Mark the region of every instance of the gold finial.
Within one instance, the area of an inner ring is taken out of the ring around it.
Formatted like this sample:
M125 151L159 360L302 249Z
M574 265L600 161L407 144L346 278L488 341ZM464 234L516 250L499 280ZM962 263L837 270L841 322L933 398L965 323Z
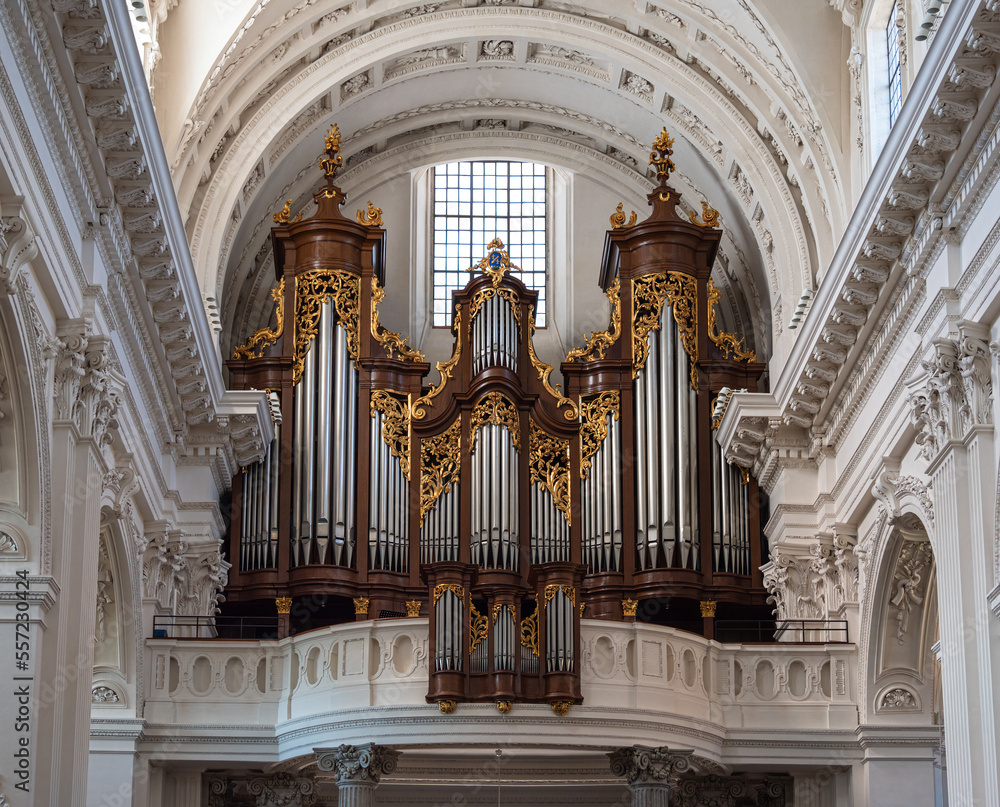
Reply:
M355 611L356 615L367 615L368 613L370 601L368 597L355 597L354 600Z
M610 218L612 229L620 229L629 228L635 225L637 220L637 215L635 211L631 211L631 215L626 222L626 216L623 210L623 203L619 203L616 209L616 213L612 214Z
M291 206L292 200L288 199L280 212L274 214L273 219L276 224L298 223L303 218L301 213L293 220L291 220Z
M275 599L277 613L280 615L289 615L292 605L292 597L281 597Z
M421 600L414 600L405 602L406 614L407 617L411 618L420 616Z
M716 614L717 601L713 600L704 600L700 602L700 606L701 616L704 618L714 618Z
M705 228L718 228L719 212L711 207L704 200L701 202L702 208L702 221L699 222L697 214L693 211L688 212L689 219L692 223Z
M318 165L324 172L326 178L330 184L335 177L338 170L343 165L343 159L341 151L341 134L337 125L332 123L329 131L326 135L324 149L324 156L320 158Z
M556 701L551 704L552 711L558 716L564 716L569 712L571 705L569 701Z
M357 210L356 217L358 223L366 226L375 227L380 227L383 225L382 214L382 210L374 205L371 201L368 201L366 211Z
M675 170L675 165L670 158L673 152L674 139L668 135L665 126L658 137L653 141L649 164L657 167L657 177L663 185L669 178L670 172Z
M496 706L497 710L500 714L506 714L510 712L512 707L511 701L507 700L501 700L496 702Z
M633 598L626 598L622 600L623 615L626 617L635 617L638 604L637 600Z
M451 714L455 712L456 708L456 702L453 700L443 700L438 702L439 711L443 714Z

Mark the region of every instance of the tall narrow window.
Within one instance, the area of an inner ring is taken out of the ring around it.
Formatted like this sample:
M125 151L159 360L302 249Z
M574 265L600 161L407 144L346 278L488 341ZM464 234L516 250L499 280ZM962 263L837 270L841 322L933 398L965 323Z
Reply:
M487 244L496 237L502 239L513 263L522 269L517 276L527 287L539 292L535 323L544 327L546 318L546 167L540 164L498 161L452 162L437 167L434 173L433 325L446 327L450 325L452 292L464 287L470 278L467 269L485 255Z
M897 23L898 1L891 8L885 31L885 37L887 52L889 103L889 123L890 127L895 123L901 108L902 100L901 69L900 30Z

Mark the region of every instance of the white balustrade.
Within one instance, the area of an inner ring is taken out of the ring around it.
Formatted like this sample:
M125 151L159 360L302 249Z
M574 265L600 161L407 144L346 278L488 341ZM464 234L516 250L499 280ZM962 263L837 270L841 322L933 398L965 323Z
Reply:
M428 632L425 618L360 622L318 630L274 642L171 639L147 639L151 671L145 710L146 720L159 725L226 724L272 728L288 721L368 707L421 707L437 712L425 701L428 679ZM648 624L582 620L582 705L572 712L583 716L589 707L608 707L644 715L674 716L712 722L723 729L787 727L849 729L857 727L855 645L846 644L721 644L686 632Z

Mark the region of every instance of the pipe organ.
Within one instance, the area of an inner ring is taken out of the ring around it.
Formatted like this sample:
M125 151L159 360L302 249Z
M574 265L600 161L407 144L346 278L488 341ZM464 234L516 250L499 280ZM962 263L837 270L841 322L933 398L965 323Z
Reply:
M453 300L453 351L429 385L425 357L380 322L379 305L384 297L382 212L370 202L350 220L340 212L347 198L333 182L341 165L340 136L333 126L320 164L326 180L314 197L318 209L311 218L290 220L289 205L274 218L276 326L257 331L228 364L237 387L267 390L278 429L262 461L235 479L230 555L235 560L226 597L229 611L259 607L260 601L288 597L354 605L356 619L425 614L429 621L431 671L428 698L447 713L460 701L493 700L503 712L514 702L548 702L560 714L579 701L580 618L633 619L639 601L717 601L732 609L764 605L757 483L726 462L712 434L715 400L721 389L753 389L763 368L735 335L717 332L715 309L719 294L709 277L721 237L715 210L679 215L679 194L668 185L673 141L663 131L650 158L658 173L648 220L626 222L620 205L607 236L600 281L609 301L609 326L569 353L561 368L565 389L549 380L554 368L538 359L533 346L537 294L522 285L501 241L495 239ZM299 628L316 627L344 612L317 606Z

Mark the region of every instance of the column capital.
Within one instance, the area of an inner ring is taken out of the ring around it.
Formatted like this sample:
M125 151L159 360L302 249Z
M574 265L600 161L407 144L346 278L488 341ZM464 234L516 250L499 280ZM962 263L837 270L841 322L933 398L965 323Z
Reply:
M636 745L628 748L620 748L608 754L612 773L618 776L624 776L630 786L643 785L658 785L668 786L682 773L690 769L692 750L671 750L667 747L648 747Z
M396 769L398 758L401 752L371 743L360 745L341 745L334 749L316 748L318 769L322 771L331 771L335 773L338 785L345 783L370 783L373 787L379 784L381 777L385 774L390 774Z

